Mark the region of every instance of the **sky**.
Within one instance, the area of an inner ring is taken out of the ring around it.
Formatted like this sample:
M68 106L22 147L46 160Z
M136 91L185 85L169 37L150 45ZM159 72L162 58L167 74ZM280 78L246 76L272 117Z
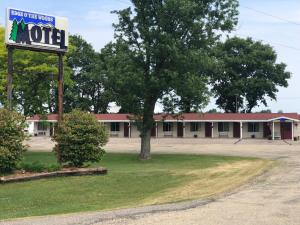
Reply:
M279 88L279 92L277 96L277 101L268 101L269 107L274 113L280 110L287 112L300 112L300 69L299 71L300 60L300 0L240 0L239 14L239 23L232 35L243 37L251 37L255 40L259 40L274 47L278 55L278 62L283 62L288 65L287 70L292 73L292 77L289 81L289 88ZM5 9L9 7L47 14L67 17L69 19L70 31L71 34L79 34L90 43L98 51L113 39L113 31L112 23L117 23L117 16L110 11L126 8L130 5L130 0L124 0L57 0L0 0L0 24L5 25ZM215 107L213 98L211 102L204 111ZM158 105L155 110L159 112L162 108ZM266 108L262 106L254 110L261 110Z

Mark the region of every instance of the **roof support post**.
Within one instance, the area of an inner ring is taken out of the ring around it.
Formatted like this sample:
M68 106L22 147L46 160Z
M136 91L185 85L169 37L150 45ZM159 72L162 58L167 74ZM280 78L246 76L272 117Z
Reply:
M240 123L240 139L243 139L243 124L241 120Z
M53 123L52 128L52 133L54 137L55 134L55 123L53 121L52 125Z
M290 122L293 124L291 124L292 128L292 140L294 140L294 121Z
M183 123L183 138L185 137L186 129L186 125L184 121Z
M155 125L156 133L156 138L158 138L158 123L156 121Z
M275 133L274 135L275 130L274 125L274 120L272 123L272 140L275 140Z
M128 138L131 138L131 123L129 121L128 125L129 135L128 133Z
M214 124L215 123L211 122L211 130L212 128L211 134L211 138L215 137L214 136Z

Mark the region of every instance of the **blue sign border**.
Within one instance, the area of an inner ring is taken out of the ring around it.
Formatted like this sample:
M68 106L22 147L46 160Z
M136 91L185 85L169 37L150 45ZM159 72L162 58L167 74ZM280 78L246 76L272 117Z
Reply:
M48 25L54 27L55 27L56 22L55 17L41 14L24 11L15 9L9 9L9 20L13 21L14 20L18 21L16 22L20 22L23 20L26 24L43 25Z

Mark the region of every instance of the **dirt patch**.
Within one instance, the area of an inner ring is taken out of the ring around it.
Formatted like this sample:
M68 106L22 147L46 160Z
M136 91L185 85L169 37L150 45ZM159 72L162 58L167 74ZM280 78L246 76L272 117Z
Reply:
M206 198L229 191L240 186L254 177L261 174L274 165L274 161L266 160L251 160L245 161L228 164L224 164L213 168L203 169L187 171L177 171L176 175L189 176L191 177L190 181L178 187L166 190L159 195L159 196L155 198L147 199L144 202L145 205L154 204L158 204L170 202L175 202L184 200L188 200Z
M47 172L37 173L27 172L23 173L19 172L18 173L6 176L0 178L0 183L4 184L7 183L18 182L34 180L45 178L57 177L64 176L73 176L94 175L100 175L107 174L107 169L105 168L99 167L101 168L65 168L59 171L51 172Z

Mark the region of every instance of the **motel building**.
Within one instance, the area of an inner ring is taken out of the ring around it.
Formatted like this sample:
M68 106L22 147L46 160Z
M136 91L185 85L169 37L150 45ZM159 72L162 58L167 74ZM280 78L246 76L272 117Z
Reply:
M163 114L158 114L154 116L154 122L151 134L152 138L226 138L249 139L264 139L275 140L279 139L286 140L299 140L300 134L300 129L299 125L300 119L300 115L296 113L253 113L249 114L231 113L185 113L176 116ZM106 126L110 137L123 138L139 138L139 132L135 123L131 118L133 117L128 114L95 114L96 119ZM46 120L40 120L39 116L34 116L27 119L28 127L28 133L32 136L52 136L55 131L55 123L57 123L57 114L52 114L47 116Z

